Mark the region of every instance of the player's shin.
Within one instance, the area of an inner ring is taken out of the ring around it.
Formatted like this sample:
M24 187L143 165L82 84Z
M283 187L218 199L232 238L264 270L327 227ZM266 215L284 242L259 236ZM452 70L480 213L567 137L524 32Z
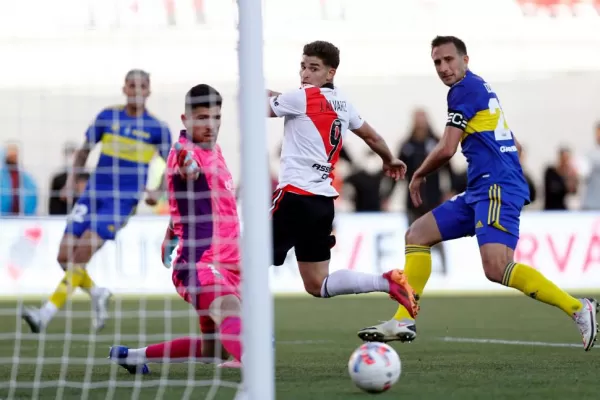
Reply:
M241 361L242 350L241 339L241 319L236 316L229 316L222 321L219 327L220 339L221 343L227 352L235 358L236 360Z
M42 324L45 325L49 322L57 311L63 307L69 297L80 284L83 279L85 271L80 265L74 265L67 269L64 276L49 300L49 301L44 304L40 311L40 315Z
M84 269L84 273L83 278L79 286L80 288L91 296L95 296L99 294L100 289L95 283L89 274L87 270L88 269Z
M571 317L576 312L580 311L582 307L581 301L573 297L558 287L552 282L546 278L537 270L529 266L520 263L510 262L506 267L503 276L501 284L518 290L530 297L539 301L559 308Z
M163 363L169 363L186 362L191 360L200 359L202 356L202 342L200 338L183 337L170 341L149 345L148 347L136 349L129 349L128 355L125 363L132 365L140 365L148 362Z
M373 292L389 292L389 281L380 275L349 270L339 270L328 275L324 280L321 287L321 298L327 298L342 295L366 293Z
M227 295L215 298L209 306L209 315L218 326L219 334L219 339L225 350L237 360L241 361L242 352L241 337L241 319L239 316L241 313L241 304L239 299L233 295Z
M418 300L421 297L427 282L431 274L432 267L431 254L431 249L429 246L409 245L408 243L405 247L405 260L404 275L413 289ZM412 319L412 318L409 312L403 305L399 305L398 309L393 318L397 320Z

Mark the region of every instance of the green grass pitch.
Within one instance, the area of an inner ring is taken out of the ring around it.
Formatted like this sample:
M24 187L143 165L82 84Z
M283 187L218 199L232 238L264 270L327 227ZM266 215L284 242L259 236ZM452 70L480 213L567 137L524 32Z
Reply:
M600 399L600 347L586 354L581 347L551 347L545 343L581 343L575 325L562 312L522 296L471 297L425 297L422 302L418 339L412 344L392 344L401 357L403 369L400 380L389 392L379 395L376 399L579 399ZM212 365L189 364L151 365L153 374L137 378L106 362L108 347L113 344L124 344L133 347L153 342L165 336L186 335L197 329L197 322L186 303L175 297L164 298L115 299L112 306L125 314L116 314L99 337L89 336L88 302L74 301L72 307L79 317L71 318L59 317L53 321L45 341L28 334L16 340L14 334L18 323L25 334L29 330L15 317L16 302L1 301L0 348L0 399L7 399L10 379L16 379L17 386L13 399L206 399L233 399L234 389L228 387L240 381L239 371L218 370ZM373 397L354 388L347 374L347 359L360 342L356 336L357 329L390 317L396 307L393 302L381 296L352 297L323 300L302 297L277 297L275 304L276 330L276 390L278 399L303 400L365 399ZM444 337L475 339L501 339L509 343L447 342ZM50 382L64 380L72 384L60 389ZM66 330L73 333L72 340L65 342L62 335ZM42 382L42 387L35 389L25 386L35 381ZM20 357L18 368L11 363L13 356ZM171 311L172 318L163 316L165 307ZM523 344L528 341L541 342L538 346ZM197 385L186 390L187 381Z

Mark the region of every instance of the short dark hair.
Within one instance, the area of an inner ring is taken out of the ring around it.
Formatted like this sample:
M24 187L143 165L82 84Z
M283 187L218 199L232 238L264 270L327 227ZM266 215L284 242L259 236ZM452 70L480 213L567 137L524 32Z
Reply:
M148 72L141 69L133 69L128 71L125 77L125 81L129 80L130 79L139 78L150 81L150 75Z
M315 41L305 45L303 49L303 54L310 57L313 56L318 58L322 61L324 65L337 69L340 63L340 50L336 46L329 42L323 41Z
M431 43L431 50L442 45L447 44L454 44L457 50L460 55L467 55L467 48L465 42L460 39L454 36L436 36Z
M200 107L204 107L208 108L222 105L222 96L216 89L209 85L205 84L200 84L191 88L187 93L185 97L185 108L186 112L191 111L196 108Z

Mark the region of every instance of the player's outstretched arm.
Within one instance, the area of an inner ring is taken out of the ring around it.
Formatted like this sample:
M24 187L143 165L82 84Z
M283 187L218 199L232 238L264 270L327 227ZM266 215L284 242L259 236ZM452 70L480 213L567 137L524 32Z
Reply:
M426 177L448 163L456 152L462 136L463 130L454 126L447 125L441 140L426 158L421 165L415 172L409 184L409 191L413 204L418 208L422 203L420 188Z
M389 147L383 138L376 132L374 128L365 121L357 128L352 130L352 132L362 139L375 153L379 155L383 162L383 168L386 175L396 180L404 178L406 171L406 165L400 160L394 157Z
M198 178L201 172L201 169L199 163L195 158L192 151L188 151L180 142L176 142L173 148L175 152L175 157L176 157L180 175L185 178L194 180Z
M447 126L441 139L431 153L426 158L421 165L415 172L415 176L423 178L436 171L447 163L453 157L457 150L463 133L461 129L451 126Z
M298 116L306 112L306 93L303 88L284 93L275 92L267 89L267 116L271 118L280 117L291 117Z
M72 168L68 174L66 182L63 188L60 193L61 199L66 200L73 192L75 184L76 176L80 173L84 171L89 155L95 144L96 143L91 143L87 141L75 152Z

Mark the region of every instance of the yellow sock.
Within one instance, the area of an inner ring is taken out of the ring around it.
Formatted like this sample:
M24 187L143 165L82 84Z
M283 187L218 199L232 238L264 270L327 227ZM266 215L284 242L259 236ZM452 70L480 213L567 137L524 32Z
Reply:
M91 289L96 286L94 281L92 279L88 273L87 269L82 268L83 270L83 274L81 282L79 285L82 289L88 292L90 292Z
M64 276L60 283L51 297L49 301L55 305L59 309L63 307L71 293L79 286L80 286L84 275L85 270L80 266L74 266L66 271Z
M506 286L517 289L530 297L539 301L559 308L570 316L575 312L580 311L582 307L581 302L567 293L543 276L540 272L533 268L523 264L511 262L507 266L501 283Z
M431 274L432 267L431 256L431 248L428 246L406 245L405 250L405 263L404 274L414 290L418 300L421 297L427 282ZM400 305L394 317L395 320L412 319L409 313L404 306Z

